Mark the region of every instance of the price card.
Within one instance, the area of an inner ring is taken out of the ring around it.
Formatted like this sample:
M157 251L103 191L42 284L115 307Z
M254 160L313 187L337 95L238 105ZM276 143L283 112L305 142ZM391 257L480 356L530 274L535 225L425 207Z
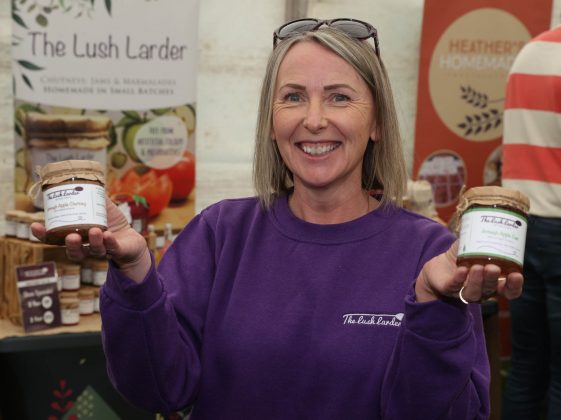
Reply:
M60 307L57 286L57 277L56 266L54 262L47 262L35 265L20 266L16 267L17 284L19 294L23 327L26 332L42 330L57 327L61 325Z

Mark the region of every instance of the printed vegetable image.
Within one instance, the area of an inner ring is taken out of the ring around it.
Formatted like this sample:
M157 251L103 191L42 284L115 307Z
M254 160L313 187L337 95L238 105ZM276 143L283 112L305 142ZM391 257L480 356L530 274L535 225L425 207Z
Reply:
M160 175L167 175L171 181L173 186L172 193L172 201L177 202L185 201L195 186L195 156L189 151L185 151L181 160L173 166L167 169L155 171Z
M149 206L149 217L154 217L161 213L168 205L172 197L173 185L168 174L162 173L158 174L155 170L144 165L137 165L128 170L120 179L114 179L109 183L107 188L110 196L121 194L127 194L144 197Z

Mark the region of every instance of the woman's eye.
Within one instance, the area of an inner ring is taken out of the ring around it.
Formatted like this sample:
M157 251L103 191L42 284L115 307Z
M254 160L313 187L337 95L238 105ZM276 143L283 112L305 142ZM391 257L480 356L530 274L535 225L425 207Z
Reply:
M336 102L340 102L347 101L350 99L347 95L341 94L334 94L333 96L333 100Z
M299 93L289 93L285 95L284 99L289 102L296 102L300 101L301 97Z

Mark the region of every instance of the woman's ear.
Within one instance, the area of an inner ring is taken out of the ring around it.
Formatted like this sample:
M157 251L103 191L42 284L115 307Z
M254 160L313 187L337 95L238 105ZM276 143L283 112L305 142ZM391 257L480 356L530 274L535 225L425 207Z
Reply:
M374 123L372 130L370 134L370 138L368 139L374 143L378 142L380 139L380 135L378 125Z

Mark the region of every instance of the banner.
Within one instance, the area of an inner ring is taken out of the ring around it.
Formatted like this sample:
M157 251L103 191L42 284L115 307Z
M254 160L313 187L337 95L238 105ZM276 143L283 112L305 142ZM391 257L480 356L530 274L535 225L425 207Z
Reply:
M133 216L142 213L143 219L163 230L164 223L171 223L178 230L194 215L196 96L198 0L40 0L36 1L12 0L13 36L13 77L15 102L16 160L15 174L16 208L28 211L40 210L40 201L27 197L26 192L37 179L36 168L50 162L71 159L97 160L106 167L106 189L111 198L129 209ZM137 229L145 234L145 224Z
M535 0L531 2L520 0L476 0L467 2L460 0L425 0L420 57L413 175L415 179L425 179L431 183L437 209L441 218L447 221L454 212L462 186L500 185L503 106L507 75L515 57L524 44L550 26L552 0Z

